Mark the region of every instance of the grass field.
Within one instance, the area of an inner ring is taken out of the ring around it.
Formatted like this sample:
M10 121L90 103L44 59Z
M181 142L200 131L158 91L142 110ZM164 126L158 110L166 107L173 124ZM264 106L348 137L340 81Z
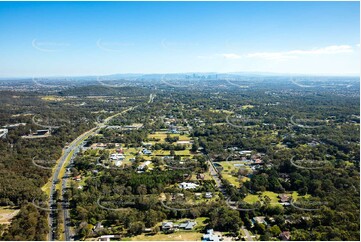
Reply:
M130 238L125 238L121 240L125 241L174 241L201 241L201 239L203 234L199 232L191 232L193 231L188 232L184 231L179 231L181 232L176 232L171 234L167 234L159 233L155 235L146 235L144 234L140 235Z
M247 195L244 199L245 202L250 203L254 203L258 201L260 201L259 196L260 194L263 199L266 195L267 196L271 199L271 203L275 203L274 204L278 203L278 194L270 191L266 191L258 194L251 194Z
M242 109L254 108L254 106L252 105L244 105L243 104Z
M15 216L17 215L20 210L13 207L7 206L2 206L4 207L0 207L0 224L10 224L11 219Z
M219 163L223 168L222 174L223 178L227 180L232 184L237 187L241 186L241 182L244 182L250 179L246 177L243 177L241 181L235 176L231 174L237 172L239 168L247 169L251 174L251 169L245 166L239 167L233 166L236 164L244 164L247 162L239 161L221 161L223 162L219 162Z
M66 98L55 96L45 96L41 97L42 100L47 101L64 101L65 99Z
M241 183L239 182L238 178L232 175L227 173L223 173L222 176L222 177L228 181L233 185L236 187L239 187Z
M263 199L266 195L267 196L271 199L271 204L276 205L280 202L279 201L278 194L270 191L266 191L258 194L251 194L247 195L244 199L245 202L250 203L254 203L260 200L259 196L260 194ZM307 194L308 195L303 196L299 196L298 192L294 191L292 194L288 193L288 194L292 196L293 199L296 200L299 198L308 198L311 196Z
M165 132L157 132L154 134L150 134L148 135L148 139L158 139L160 140L156 142L163 143L164 143L166 138L168 134ZM190 139L187 135L175 134L169 134L171 138L172 137L179 137L179 141L190 141Z
M181 230L171 234L164 234L161 232L155 235L142 234L134 237L121 239L127 241L131 240L132 241L201 241L201 240L203 233L199 232L201 231L205 228L206 224L207 217L200 217L194 220L198 224L195 226L193 231L187 231ZM193 220L188 218L183 218L185 219L176 220L172 221L178 223L184 222L188 220ZM157 225L161 226L161 222Z

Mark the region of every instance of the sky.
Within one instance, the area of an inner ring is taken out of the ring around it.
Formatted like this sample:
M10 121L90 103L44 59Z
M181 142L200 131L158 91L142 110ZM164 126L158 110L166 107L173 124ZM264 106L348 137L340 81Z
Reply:
M263 72L325 75L360 75L360 2L0 2L0 77L72 76L93 75L103 75L121 73L172 73L195 72Z

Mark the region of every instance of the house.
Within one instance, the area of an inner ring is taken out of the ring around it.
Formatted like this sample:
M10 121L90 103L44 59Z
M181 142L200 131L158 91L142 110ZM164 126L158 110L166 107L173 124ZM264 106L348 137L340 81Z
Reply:
M121 161L125 159L125 156L122 154L118 154L114 153L110 155L110 159L113 160L120 160Z
M262 164L262 160L260 159L255 159L254 162L256 164Z
M239 154L244 155L251 155L252 151L246 150L242 150L244 151L239 151Z
M279 194L278 196L280 200L281 203L286 203L290 201L291 200L291 196L286 194Z
M203 235L202 238L203 241L220 241L221 238L218 236L214 234L214 230L212 229L208 229L206 234Z
M161 228L162 226L162 231L166 231L173 230L174 226L173 222L163 222Z
M252 221L251 219L252 224L256 223L260 224L264 224L267 225L267 222L265 220L265 216L256 216L258 217L253 217Z
M118 235L103 235L99 237L98 240L99 241L110 241L110 239L120 239L120 236Z
M212 198L213 196L211 192L206 192L204 197L208 199Z
M193 183L191 183L183 182L179 184L179 188L186 189L194 189L198 187L200 185Z
M196 178L200 180L204 180L205 179L205 175L200 173L198 173L196 177Z
M8 133L8 129L0 129L0 138L5 138L6 137Z
M143 232L145 233L149 233L152 232L152 228L144 228Z
M143 124L139 123L135 123L131 125L124 125L122 129L125 130L129 130L127 131L134 130L138 130L143 127Z
M192 221L186 221L185 223L181 223L179 226L180 229L190 230L194 229L193 228L196 224L196 222Z
M279 236L281 240L285 241L289 241L291 239L291 235L290 231L283 231Z
M100 223L102 222L99 222L94 226L93 231L96 232L97 232L104 228L104 226Z
M146 168L150 163L151 165L151 161L147 161L145 162L141 165L139 165L137 169L140 171L141 171L145 170L145 166Z
M142 152L144 152L142 153L146 155L150 155L153 153L151 151L145 148L144 148Z
M143 143L141 144L145 147L150 148L152 145L152 143L141 142Z
M73 177L73 180L77 181L81 181L81 175L80 175Z
M203 193L194 193L195 197L195 199L199 200L201 198L202 194Z
M90 146L92 148L90 149L100 148L98 149L103 149L107 147L107 144L101 143L95 143Z

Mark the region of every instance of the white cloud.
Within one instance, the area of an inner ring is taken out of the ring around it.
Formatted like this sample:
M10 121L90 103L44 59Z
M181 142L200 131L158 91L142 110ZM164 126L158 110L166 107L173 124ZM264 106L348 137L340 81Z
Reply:
M317 48L309 50L295 50L279 52L259 52L247 54L246 57L253 58L260 58L264 59L277 60L292 59L296 58L300 56L311 55L323 55L336 54L351 53L354 51L352 47L353 46L345 45L335 45L333 46L329 46L321 48Z
M222 54L221 56L226 59L237 59L241 58L241 56L237 54L231 53L225 53L227 54Z

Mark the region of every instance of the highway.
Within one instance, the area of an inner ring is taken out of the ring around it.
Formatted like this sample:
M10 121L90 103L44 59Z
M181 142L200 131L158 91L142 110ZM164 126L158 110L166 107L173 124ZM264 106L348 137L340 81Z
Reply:
M72 240L72 236L70 228L70 218L67 201L66 202L63 195L66 191L67 182L70 172L66 172L63 177L59 177L62 169L64 169L68 162L74 158L85 140L96 133L102 128L105 127L108 122L115 117L130 111L138 107L139 105L136 106L132 107L111 116L105 119L102 123L98 123L96 127L89 130L79 136L71 142L69 146L64 148L62 156L59 159L59 161L56 165L55 170L51 179L51 184L49 200L49 204L51 209L48 220L50 228L49 237L49 241L54 241L56 238L56 220L53 219L56 215L56 200L53 199L55 194L56 188L56 184L61 181L61 196L60 196L62 203L64 223L64 232L65 240L68 241ZM153 102L155 95L151 94L148 103Z
M84 140L92 134L98 128L94 128L77 137L74 141L72 141L68 147L64 149L64 151L57 164L52 179L52 184L50 190L49 204L51 209L51 211L49 215L49 223L50 227L49 240L55 240L56 224L55 225L56 221L52 218L56 215L56 205L57 207L56 200L52 199L55 198L56 184L63 178L59 178L60 172L64 167L66 162L72 154L73 150L74 152L82 142ZM64 181L62 181L62 186L64 186ZM65 181L65 186L66 184L66 179Z

